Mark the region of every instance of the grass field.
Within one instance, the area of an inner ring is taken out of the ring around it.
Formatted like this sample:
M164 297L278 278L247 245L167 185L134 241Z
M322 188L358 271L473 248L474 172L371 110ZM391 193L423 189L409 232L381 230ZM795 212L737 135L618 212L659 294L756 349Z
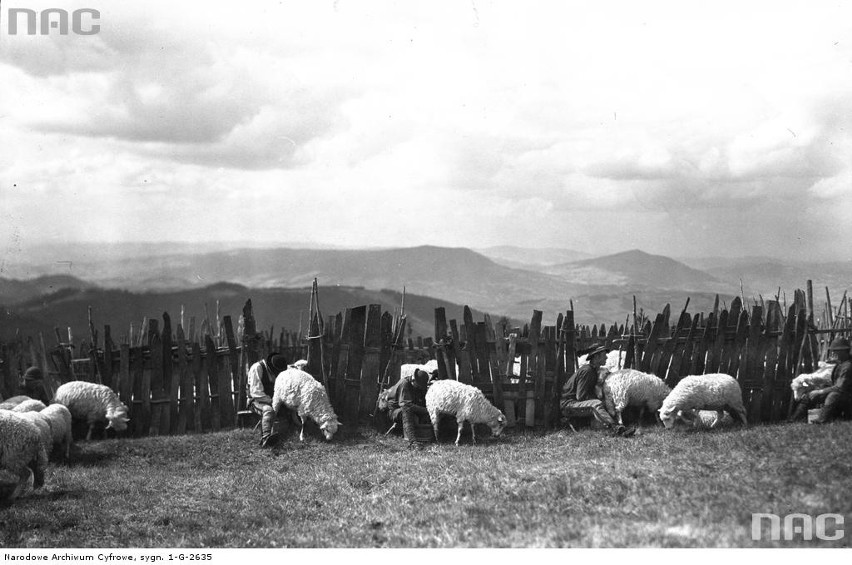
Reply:
M449 443L409 451L401 438L368 432L351 439L327 443L314 434L302 445L293 433L272 451L257 448L258 432L246 429L200 435L95 441L79 444L77 462L69 467L51 463L43 489L0 510L0 546L11 547L566 547L570 546L739 547L766 546L774 543L751 541L752 512L844 514L847 532L840 542L775 542L776 546L848 546L852 527L852 422L824 426L782 425L702 432L644 429L635 438L623 439L592 430L517 433L471 445L467 434L459 448Z

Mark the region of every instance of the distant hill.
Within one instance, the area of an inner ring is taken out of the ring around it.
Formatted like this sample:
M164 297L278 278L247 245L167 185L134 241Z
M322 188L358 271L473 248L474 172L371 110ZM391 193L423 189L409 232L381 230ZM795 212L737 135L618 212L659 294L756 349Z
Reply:
M652 255L639 250L632 250L607 256L577 261L548 268L547 273L561 276L574 283L619 285L627 289L663 289L721 291L728 290L718 279L705 272L697 270L665 256Z
M122 290L91 288L81 290L69 289L56 293L31 299L0 312L0 340L10 340L19 328L22 336L34 336L42 332L48 345L54 343L54 327L59 327L64 337L68 325L77 338L88 337L88 307L92 306L92 316L101 337L104 323L110 325L114 341L118 342L121 335L127 335L131 323L138 330L144 317L161 320L164 311L170 315L173 327L178 325L182 305L185 309L185 322L188 331L190 317L195 317L197 329L206 315L215 320L217 299L221 316L231 315L235 328L246 299L251 299L259 329L268 331L274 326L276 334L281 328L297 332L300 322L306 330L310 288L288 289L250 289L233 283L221 283L198 289L160 293L151 292L137 293ZM319 300L321 311L326 318L350 307L379 303L384 311L393 312L400 306L401 294L390 290L370 290L352 287L319 287ZM412 329L412 335L432 336L434 332L434 308L445 307L448 319L463 320L463 305L406 293L405 304L407 323ZM485 313L473 309L475 321L482 321Z
M66 289L79 289L90 288L92 284L71 276L61 275L47 275L28 280L0 278L0 305L9 305L29 300L36 297Z
M531 249L508 246L484 249L481 254L469 249L428 246L380 249L228 248L222 243L174 245L124 244L99 249L92 244L53 251L53 259L66 256L68 260L40 262L37 256L21 255L6 260L4 274L20 272L66 277L39 279L22 284L0 278L0 305L20 302L64 287L76 289L89 284L137 295L178 296L188 305L205 301L212 285L222 282L238 285L252 293L293 291L307 296L307 289L315 277L322 288L350 289L338 302L339 308L368 303L384 288L398 294L405 287L408 297L423 297L424 302L464 305L499 316L504 315L517 320L529 320L535 308L554 318L575 302L575 318L579 323L620 322L625 315L625 301L631 302L635 293L640 304L679 303L692 296L691 310L705 304L700 297L739 296L749 299L774 296L780 286L791 301L794 289L804 287L808 278L814 279L816 301L824 299L824 286L830 286L835 307L852 279L852 262L795 264L716 258L707 259L708 271L673 259L636 250L599 257L584 257L554 264L549 261L579 253L569 249ZM93 301L92 306L110 316L124 307L120 299L103 308ZM421 320L427 327L432 325L432 305ZM516 260L526 261L524 269L506 266ZM158 311L159 298L145 304ZM358 289L365 294L352 295Z
M495 246L473 250L500 264L509 267L535 270L539 267L555 265L590 258L591 254L570 249L560 248L531 248L512 246Z
M539 297L570 296L585 288L543 273L505 267L467 248L422 247L370 250L261 249L242 249L199 254L179 254L143 257L128 261L93 261L74 264L74 273L100 286L138 291L155 290L159 291L201 288L219 281L233 282L251 288L297 288L309 286L316 277L322 286L359 286L369 289L393 289L401 292L404 286L410 293L468 305L488 311L501 311L521 300Z

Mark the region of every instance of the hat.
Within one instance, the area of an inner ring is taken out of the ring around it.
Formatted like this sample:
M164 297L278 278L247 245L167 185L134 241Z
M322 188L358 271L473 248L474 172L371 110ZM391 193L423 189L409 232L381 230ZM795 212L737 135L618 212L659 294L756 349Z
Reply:
M38 367L33 366L28 368L23 375L23 379L26 381L30 381L41 380L44 378L43 373Z
M604 352L602 353L607 353L611 350L605 346L598 343L593 343L590 347L586 349L586 354L588 359L599 353Z
M831 351L841 350L850 351L850 343L847 338L841 337L836 337L831 343L828 349Z
M427 388L428 383L430 379L430 374L425 371L421 369L417 369L412 376L412 382L419 388L423 389Z
M287 360L285 356L275 352L272 353L270 353L266 359L266 364L272 369L280 372L287 369Z

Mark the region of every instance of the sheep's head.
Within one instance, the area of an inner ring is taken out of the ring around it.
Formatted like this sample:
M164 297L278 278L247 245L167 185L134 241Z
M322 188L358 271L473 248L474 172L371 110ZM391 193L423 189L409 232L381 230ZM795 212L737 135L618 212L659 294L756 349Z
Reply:
M804 396L808 394L810 385L807 381L805 381L798 384L800 385L794 388L793 389L793 396L796 401L800 400Z
M377 402L377 407L378 411L385 411L388 409L389 395L389 389L384 389L380 391Z
M320 429L322 432L326 440L331 440L331 439L338 429L339 426L341 425L336 416L324 422L320 425Z
M597 387L602 387L606 380L611 373L610 369L606 366L602 366L598 368L598 372Z
M678 416L674 409L663 407L659 411L660 418L666 429L670 429L674 426Z
M506 418L503 414L498 412L497 417L492 419L488 424L490 428L492 433L495 437L499 437L504 429L506 425Z
M128 416L126 406L122 405L121 408L107 412L106 417L108 421L106 428L109 429L113 429L118 432L126 431L127 425L130 420Z

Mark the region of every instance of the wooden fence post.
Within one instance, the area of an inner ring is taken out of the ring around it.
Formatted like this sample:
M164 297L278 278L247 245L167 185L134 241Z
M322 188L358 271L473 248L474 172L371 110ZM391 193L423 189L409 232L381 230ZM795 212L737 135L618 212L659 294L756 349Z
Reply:
M359 406L359 397L361 382L361 371L364 354L365 329L367 313L367 306L360 306L351 309L349 341L349 353L344 375L343 416L343 422L350 424L345 435L352 435L357 427Z

